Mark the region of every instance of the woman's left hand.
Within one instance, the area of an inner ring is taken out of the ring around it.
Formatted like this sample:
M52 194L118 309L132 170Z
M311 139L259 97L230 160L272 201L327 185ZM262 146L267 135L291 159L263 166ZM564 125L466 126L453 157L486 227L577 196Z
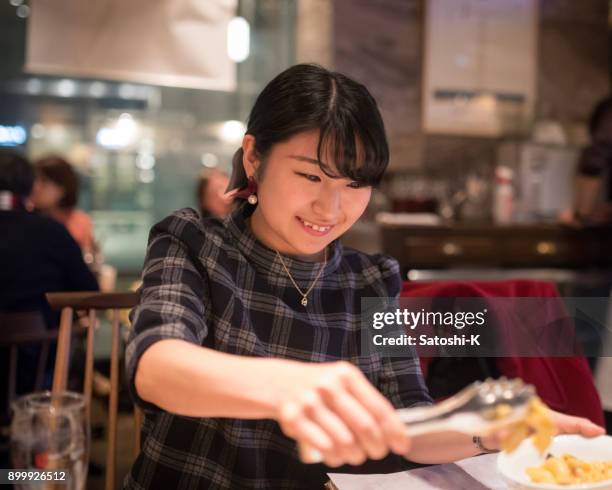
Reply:
M548 409L551 417L557 428L558 434L578 434L587 437L594 437L605 434L605 429L595 424L586 418L568 415L563 413ZM511 430L507 428L493 434L482 438L482 445L488 449L495 450L501 450L502 442L508 435Z
M578 434L587 437L594 437L605 434L605 429L595 424L586 418L567 415L553 410L549 409L552 418L557 427L559 434Z

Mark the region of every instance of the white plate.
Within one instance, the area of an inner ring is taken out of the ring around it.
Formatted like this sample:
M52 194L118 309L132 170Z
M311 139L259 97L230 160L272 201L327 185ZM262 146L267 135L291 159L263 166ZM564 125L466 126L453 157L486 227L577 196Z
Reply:
M575 485L564 485L533 483L525 471L527 467L538 466L544 461L544 457L540 456L537 450L533 445L531 439L522 442L520 446L510 454L503 452L499 454L497 462L498 469L511 488L547 490L590 490L594 489L601 490L612 490L612 480L595 483ZM576 435L561 435L555 437L547 451L554 456L560 456L566 453L587 461L600 460L612 460L612 437L603 435L595 438L586 438Z

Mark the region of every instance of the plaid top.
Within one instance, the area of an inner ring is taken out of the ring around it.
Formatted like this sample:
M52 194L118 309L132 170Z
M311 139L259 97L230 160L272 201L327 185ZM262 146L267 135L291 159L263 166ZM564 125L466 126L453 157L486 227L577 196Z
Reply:
M192 209L180 210L154 226L151 232L143 274L140 305L132 311L133 329L126 352L126 369L132 396L145 410L141 451L124 483L128 489L291 488L322 488L328 469L323 465L305 465L299 461L295 442L283 434L274 420L244 420L224 418L196 418L174 415L139 399L134 386L135 371L139 358L150 345L163 339L180 339L228 353L244 356L273 357L314 362L347 360L357 365L377 388L398 408L432 402L423 383L417 358L386 359L377 354L360 356L360 297L398 297L401 283L398 265L394 259L382 255L370 256L344 247L337 240L328 249L328 260L304 307L300 302L302 298L290 281L275 253L256 239L245 220L255 208L245 202L223 221L211 218L202 220ZM284 261L297 283L304 291L313 281L323 264L296 260L286 257Z

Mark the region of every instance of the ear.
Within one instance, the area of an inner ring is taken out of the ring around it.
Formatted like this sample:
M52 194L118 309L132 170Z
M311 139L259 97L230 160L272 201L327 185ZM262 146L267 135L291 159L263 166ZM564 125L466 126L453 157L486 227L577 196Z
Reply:
M243 166L245 173L248 178L255 176L260 163L255 147L255 137L249 134L245 134L243 138L242 146L243 152Z

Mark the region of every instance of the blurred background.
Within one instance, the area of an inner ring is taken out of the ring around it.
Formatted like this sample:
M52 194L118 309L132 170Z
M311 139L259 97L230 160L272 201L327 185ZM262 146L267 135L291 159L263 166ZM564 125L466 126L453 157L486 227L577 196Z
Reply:
M65 156L78 170L81 180L79 207L90 213L94 224L94 235L106 262L116 267L121 276L137 276L142 265L149 227L172 211L187 206L196 207L196 182L201 169L217 167L226 170L244 132L244 122L256 95L267 81L295 61L296 2L292 1L267 1L155 2L137 2L127 7L116 2L98 2L86 12L78 2L28 2L0 1L0 46L3 52L0 67L0 145L19 147L33 160L51 153ZM200 73L183 75L181 67L198 58L203 61L196 67ZM132 53L148 60L138 68ZM233 21L233 32L226 28Z
M530 0L493 1L351 0L243 0L132 2L127 6L105 0L87 8L75 1L3 0L0 4L0 145L17 147L34 160L48 154L60 154L76 167L82 184L78 206L92 216L99 260L118 269L119 281L135 279L141 268L149 226L176 208L196 205L195 183L202 169L229 171L230 158L240 142L249 109L262 86L277 73L296 62L315 62L342 71L366 84L377 99L386 123L391 149L390 169L383 187L374 196L370 209L345 241L368 252L383 250L398 257L407 275L409 270L492 269L553 267L574 272L610 264L608 254L587 254L583 248L601 250L603 234L583 231L576 245L575 232L556 225L574 205L576 168L582 150L590 143L588 119L597 103L608 95L610 82L610 6L608 1ZM514 226L519 239L515 247L502 246L495 237L500 226ZM606 192L598 188L599 201Z

